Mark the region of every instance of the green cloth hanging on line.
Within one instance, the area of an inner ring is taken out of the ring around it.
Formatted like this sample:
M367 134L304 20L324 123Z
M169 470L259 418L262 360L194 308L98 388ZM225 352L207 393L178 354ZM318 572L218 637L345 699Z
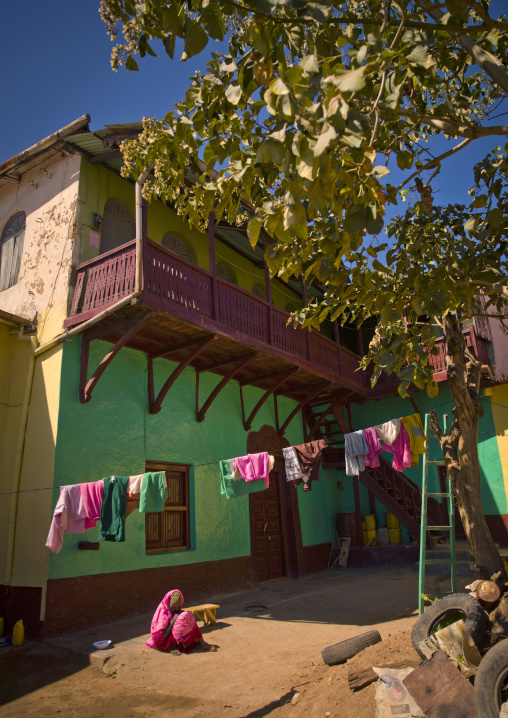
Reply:
M168 496L168 490L166 485L165 474L164 470L159 472L149 472L144 474L141 485L139 507L139 512L162 512L164 508L164 504L165 500Z
M127 502L127 489L129 477L125 476L115 476L104 479L104 485L101 509L99 540L115 542L125 542L125 526Z
M220 476L220 493L226 496L227 499L244 496L253 493L267 489L266 484L264 479L258 479L247 482L243 479L232 480L229 465L229 460L222 460L219 462Z

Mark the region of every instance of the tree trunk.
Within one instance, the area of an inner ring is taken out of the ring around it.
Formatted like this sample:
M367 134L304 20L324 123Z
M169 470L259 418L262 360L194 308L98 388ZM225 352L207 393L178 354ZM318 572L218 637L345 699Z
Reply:
M484 568L488 576L500 571L506 581L504 565L486 522L481 499L481 476L478 449L478 424L483 412L479 399L479 392L481 372L481 363L471 350L465 348L461 327L455 315L449 314L444 317L443 326L446 345L447 375L451 394L455 404L453 411L454 417L451 428L447 434L442 433L434 411L431 420L432 427L440 443L445 458L446 466L452 481L463 526L476 563Z

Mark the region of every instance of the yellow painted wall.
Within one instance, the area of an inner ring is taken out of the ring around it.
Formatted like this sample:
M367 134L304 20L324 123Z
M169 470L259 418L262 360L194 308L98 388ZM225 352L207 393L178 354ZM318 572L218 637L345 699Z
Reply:
M501 463L506 497L508 502L508 383L490 387L484 390L484 395L491 397L491 408L497 440L499 455Z
M102 215L107 198L115 199L123 203L135 219L135 204L133 184L101 166L91 164L83 158L81 168L78 200L79 206L79 225L80 247L77 263L82 263L97 256L100 250L90 244L90 232L98 232L100 245L100 231L93 226L93 213ZM148 208L148 237L159 244L167 231L177 232L187 240L193 250L197 264L209 272L208 234L191 229L173 210L160 201L152 201ZM225 264L229 271L232 271L239 286L249 292L256 284L265 291L264 269L255 266L251 261L216 239L216 262ZM301 306L301 299L288 288L272 281L272 299L274 306L284 309L288 303L296 310Z
M0 493L15 491L16 485L16 451L22 416L22 408L31 348L30 343L18 339L16 328L0 323ZM10 545L9 540L9 531L11 527L11 513L15 505L15 494L8 493L0 498L0 583L4 583L9 560Z
M52 492L60 391L60 380L62 357L62 344L36 358L21 472L16 528L12 584L18 586L45 587L47 578L49 552L45 545L49 527L48 517L52 516ZM69 476L69 483L76 483L73 476ZM36 488L44 490L29 491Z

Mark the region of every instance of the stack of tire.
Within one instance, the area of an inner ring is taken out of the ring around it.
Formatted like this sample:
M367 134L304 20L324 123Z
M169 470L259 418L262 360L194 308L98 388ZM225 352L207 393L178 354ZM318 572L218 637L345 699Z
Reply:
M419 646L420 642L431 636L440 624L451 614L457 615L457 621L460 614L471 637L479 649L484 645L489 624L489 617L479 602L470 594L451 594L437 601L424 611L415 623L412 633L412 642L415 649L422 658L426 658ZM476 674L474 689L476 710L479 718L499 718L502 704L508 700L508 640L502 640L485 653ZM364 649L381 641L381 637L378 631L372 630L360 635L325 648L322 652L323 661L330 666L345 662Z
M430 636L441 622L450 614L462 614L465 626L475 643L480 648L484 645L489 622L489 617L479 602L470 594L451 594L437 601L428 608L424 612L418 619L413 629L412 636L413 646L422 658L426 658L419 647L420 642ZM475 706L479 718L499 718L502 704L508 700L508 640L502 640L488 650L484 656L476 673L474 684Z

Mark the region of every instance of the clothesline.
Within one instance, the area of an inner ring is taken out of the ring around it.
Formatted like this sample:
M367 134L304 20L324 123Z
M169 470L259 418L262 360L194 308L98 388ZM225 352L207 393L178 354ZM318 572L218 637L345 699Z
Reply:
M10 495L48 490L53 490L59 487L51 486L46 487L40 487L33 489L26 489L14 491L0 492L0 496ZM198 464L192 464L193 468L197 468L212 465L217 465L220 460L216 460L214 461L206 462ZM480 431L477 433L486 436L495 436L502 435L495 432L484 432ZM453 400L449 400L433 407L430 410L439 408L448 404L453 403ZM499 404L499 403L491 401L491 404L508 410L508 405ZM275 449L268 452L272 454L282 454L282 449ZM329 442L329 446L333 446L340 442ZM479 400L491 398L490 397L484 396Z

